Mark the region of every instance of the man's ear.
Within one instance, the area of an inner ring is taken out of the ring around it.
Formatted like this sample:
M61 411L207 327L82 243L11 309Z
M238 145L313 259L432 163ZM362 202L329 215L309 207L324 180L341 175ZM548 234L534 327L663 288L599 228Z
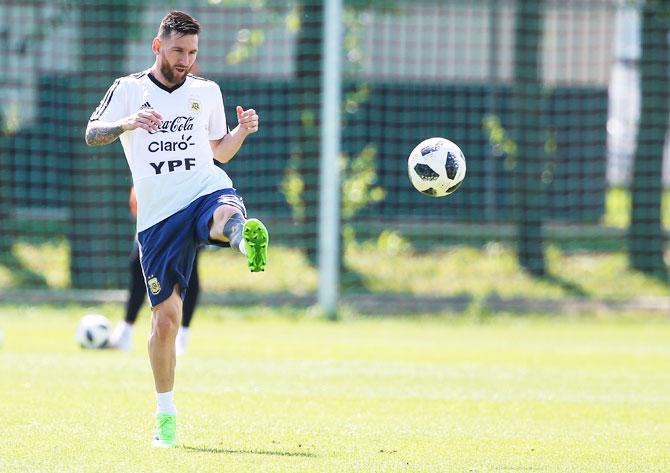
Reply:
M160 53L161 43L159 38L157 37L155 37L152 42L152 50L155 55L157 55Z

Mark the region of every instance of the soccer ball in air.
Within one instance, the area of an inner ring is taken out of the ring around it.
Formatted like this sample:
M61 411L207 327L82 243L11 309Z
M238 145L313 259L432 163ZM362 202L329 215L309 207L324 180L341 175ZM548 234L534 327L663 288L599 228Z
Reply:
M447 196L457 190L463 182L466 172L466 164L464 154L456 144L444 138L436 137L424 140L413 149L408 159L408 172L411 183L421 193L435 197Z
M99 349L107 347L111 331L111 326L110 322L105 316L97 314L86 314L80 321L77 327L76 335L76 339L82 348L91 349Z

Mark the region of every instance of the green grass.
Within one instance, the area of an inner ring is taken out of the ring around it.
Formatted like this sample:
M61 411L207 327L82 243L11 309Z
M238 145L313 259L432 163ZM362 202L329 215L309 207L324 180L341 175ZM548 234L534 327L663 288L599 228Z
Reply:
M657 279L629 270L627 256L622 252L569 252L550 244L547 251L548 269L553 278L532 278L519 267L513 247L508 244L491 242L483 247L459 246L443 247L427 252L408 250L395 253L370 243L351 246L346 255L348 266L362 276L362 283L349 289L354 291L363 289L375 293L400 293L430 296L452 296L466 294L477 298L495 294L501 297L554 298L569 296L582 296L623 300L643 296L670 296L670 285ZM245 259L229 250L214 249L203 252L200 258L201 285L206 292L224 292L287 293L298 295L314 294L318 286L318 271L309 266L303 254L296 249L276 246L270 248L268 269L261 273L249 273ZM38 245L20 243L15 245L15 252L25 268L42 277L50 288L60 289L69 287L68 258L69 246L62 240L59 244L49 243ZM0 269L0 287L39 287L20 280L22 274ZM351 283L347 275L343 275L343 284ZM221 277L221 268L225 268L226 278Z
M179 449L154 451L149 446L154 400L151 375L143 343L149 325L146 310L138 322L133 353L79 350L73 339L76 322L86 311L97 311L117 320L122 307L23 307L2 305L0 317L6 340L0 352L0 469L3 473L136 472L514 472L664 472L670 461L670 320L632 315L613 318L511 317L479 320L464 316L382 319L349 318L332 324L291 309L202 307L195 317L190 352L178 362L176 396L179 412Z
M399 236L407 229L397 228L398 234L390 234L387 227L383 238L376 239L377 233L373 232L373 238L347 246L346 263L359 277L352 280L351 273L341 275L346 291L359 291L440 296L466 295L479 298L495 295L505 298L518 297L529 299L580 296L620 300L648 296L670 296L670 285L629 269L625 245L625 230L629 224L630 196L625 188L610 188L607 194L606 211L601 225L550 227L554 239L547 237L546 256L549 278L533 278L523 271L517 262L512 225L496 235L490 233L497 225L483 225L483 233L470 242L476 229L466 225L460 230L464 233L448 244L436 245L432 236L429 250L424 251L419 240L426 239L423 226L412 225L412 231L422 233L413 240L411 236ZM203 252L200 261L201 281L205 291L221 293L233 292L278 293L301 295L314 294L318 286L318 272L310 266L301 250L271 243L267 271L250 274L242 257L228 250L213 249ZM69 267L69 243L64 239L55 239L40 243L18 240L13 244L10 263L0 266L0 289L13 287L66 289L70 286ZM666 229L670 229L670 189L664 192L662 218ZM444 230L439 223L431 227L436 236ZM670 266L670 246L664 258ZM227 277L219 277L223 267Z
M409 293L420 295L448 295L467 294L478 298L497 293L500 297L555 298L570 296L584 296L622 300L647 295L661 296L670 294L670 288L666 283L628 269L627 257L624 253L565 252L552 245L547 249L547 261L548 269L553 278L533 278L521 269L512 248L508 245L492 243L482 248L459 246L428 252L386 257L364 247L351 251L348 258L352 268L365 275L368 287L371 291Z
M606 211L603 220L604 225L622 228L627 228L630 223L631 199L630 193L626 188L618 187L613 187L608 190L606 197ZM670 189L665 189L662 196L661 213L662 226L666 229L670 229Z

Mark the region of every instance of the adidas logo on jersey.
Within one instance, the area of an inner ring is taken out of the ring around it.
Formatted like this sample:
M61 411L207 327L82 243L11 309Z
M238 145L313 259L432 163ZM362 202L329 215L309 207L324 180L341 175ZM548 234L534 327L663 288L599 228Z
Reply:
M140 110L148 109L152 108L152 107L148 101L141 105Z

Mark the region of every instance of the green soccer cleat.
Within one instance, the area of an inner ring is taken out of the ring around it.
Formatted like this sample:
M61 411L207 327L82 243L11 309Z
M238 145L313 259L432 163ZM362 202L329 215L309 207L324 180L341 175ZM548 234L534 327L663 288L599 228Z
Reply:
M156 414L156 427L153 435L152 446L158 448L171 448L176 446L176 415L172 414Z
M262 222L256 219L248 219L243 226L243 237L245 244L245 248L248 261L248 266L251 272L255 272L264 271L267 260L267 250L269 239L268 231Z

